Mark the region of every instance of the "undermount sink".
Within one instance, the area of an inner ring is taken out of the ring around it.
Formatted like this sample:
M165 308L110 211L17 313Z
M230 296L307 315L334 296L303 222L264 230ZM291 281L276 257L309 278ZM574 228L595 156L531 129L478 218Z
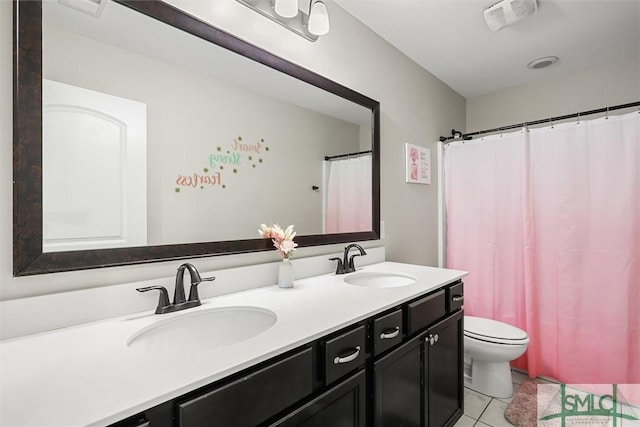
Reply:
M416 278L405 274L390 272L359 272L344 278L345 282L351 285L372 288L387 288L400 287L410 285L416 283Z
M247 340L260 334L272 327L277 322L277 315L272 311L256 307L224 307L199 310L191 312L186 311L169 318L161 320L134 333L127 341L127 347L142 351L157 353L195 353L212 350Z

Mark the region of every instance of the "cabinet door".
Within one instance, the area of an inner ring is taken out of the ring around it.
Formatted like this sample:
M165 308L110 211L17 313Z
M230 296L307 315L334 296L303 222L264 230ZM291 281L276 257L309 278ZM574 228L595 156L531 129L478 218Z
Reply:
M274 427L292 427L296 426L309 427L366 427L366 383L365 370L362 371L337 385L302 407L269 426Z
M394 350L374 363L374 381L375 385L374 394L375 398L374 423L375 427L393 427L397 426L412 427L419 427L421 423L422 384L421 379L421 337L417 337L395 350Z
M459 311L430 328L424 341L425 357L424 371L426 388L425 403L425 425L432 427L441 427L457 419L463 412L463 380L462 376L463 362L463 312Z

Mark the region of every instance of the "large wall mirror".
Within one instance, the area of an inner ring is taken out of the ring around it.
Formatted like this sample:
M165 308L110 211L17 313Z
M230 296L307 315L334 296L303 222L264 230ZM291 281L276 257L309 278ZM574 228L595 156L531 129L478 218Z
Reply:
M193 257L271 250L271 242L257 237L260 223L295 224L300 247L379 238L379 102L240 40L159 1L110 0L100 3L62 0L16 1L14 5L14 275L27 275Z

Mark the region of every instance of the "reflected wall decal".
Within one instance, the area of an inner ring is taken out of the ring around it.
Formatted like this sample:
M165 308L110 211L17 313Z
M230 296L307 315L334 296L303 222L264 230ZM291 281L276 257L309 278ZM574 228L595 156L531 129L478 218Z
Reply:
M208 159L208 165L202 168L202 172L194 172L190 174L178 174L175 183L178 186L174 188L174 194L180 194L182 188L191 189L219 188L226 189L226 184L229 172L234 175L238 175L240 171L243 167L250 167L255 170L259 166L264 164L264 158L269 149L265 142L265 138L260 138L256 143L250 143L243 140L242 136L237 136L225 151L223 146L216 146L214 153L209 154ZM232 166L234 167L225 169L225 166Z

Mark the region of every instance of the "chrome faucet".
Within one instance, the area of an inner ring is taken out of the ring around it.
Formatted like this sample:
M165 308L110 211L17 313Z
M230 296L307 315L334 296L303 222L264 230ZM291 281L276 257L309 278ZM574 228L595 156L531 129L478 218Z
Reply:
M183 310L201 305L198 292L198 285L202 282L215 280L216 277L202 278L194 265L188 263L184 263L177 269L174 294L173 303L169 302L168 292L166 288L162 286L154 286L139 288L135 289L139 292L145 292L153 290L160 290L158 305L155 312L157 314L163 314ZM191 285L188 300L185 298L184 281L184 275L186 269L190 273Z
M337 261L337 266L335 274L343 274L350 273L356 271L356 268L354 262L354 258L357 256L361 256L366 255L366 251L359 245L354 243L346 246L344 250L343 259L337 258L330 258L330 260ZM359 249L359 253L349 256L349 251L354 248Z

